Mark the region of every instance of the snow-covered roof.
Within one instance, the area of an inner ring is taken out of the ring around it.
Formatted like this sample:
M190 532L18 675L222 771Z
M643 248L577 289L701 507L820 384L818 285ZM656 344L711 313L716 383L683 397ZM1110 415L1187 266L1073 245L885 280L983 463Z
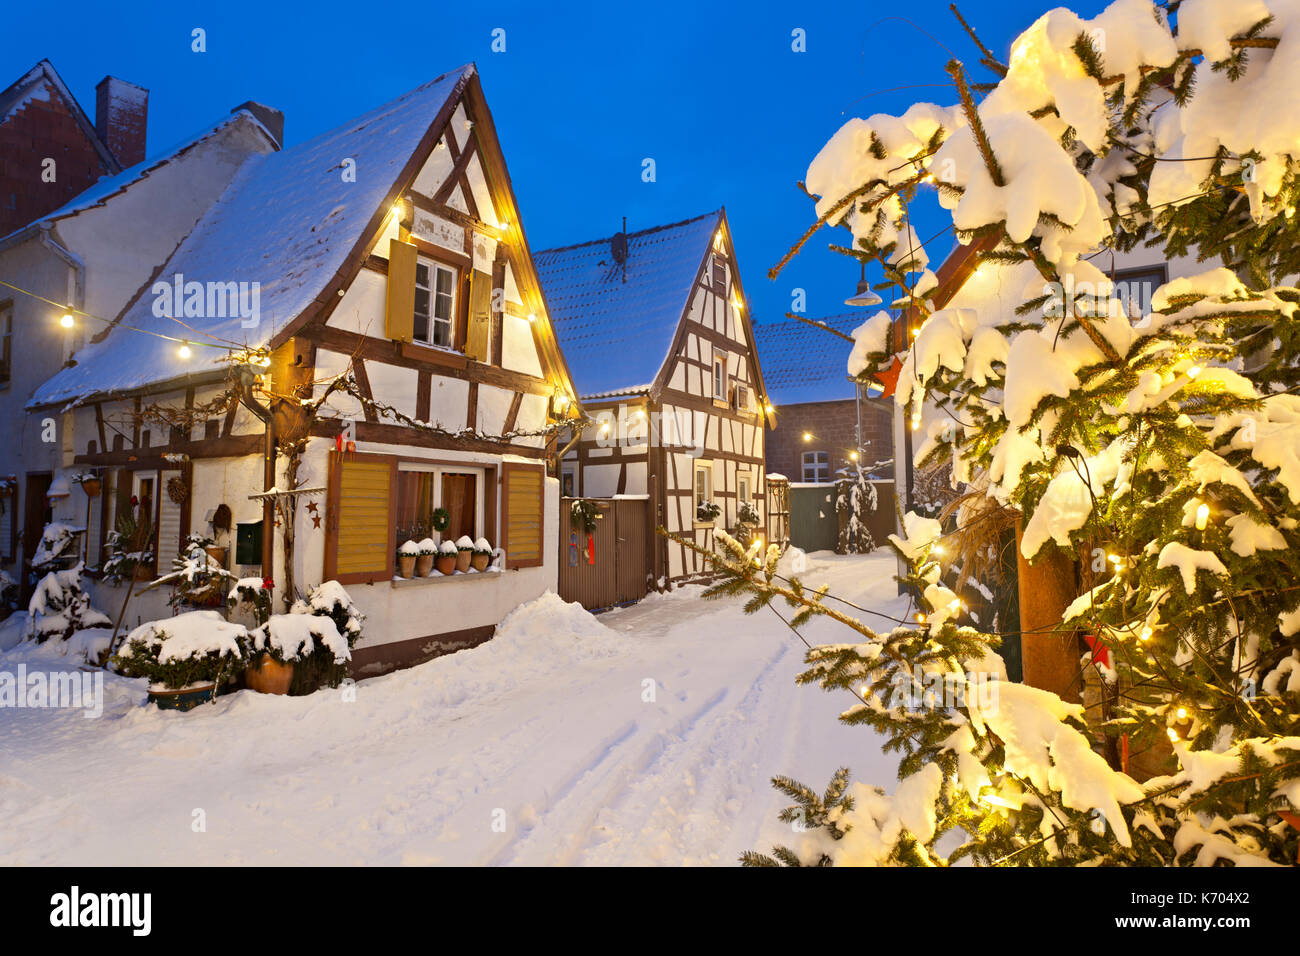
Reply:
M250 111L241 109L235 111L197 133L114 175L105 176L58 208L0 239L1 246L13 236L27 232L41 223L51 223L102 203L148 177L150 173L163 166L237 122L252 122L267 135L268 139L275 140Z
M557 336L581 398L644 393L658 377L688 303L698 271L721 220L721 209L692 219L627 234L626 268L615 261L609 237L571 246L540 251L533 255Z
M182 321L154 314L155 299L147 284L105 335L75 354L76 364L60 371L36 391L28 406L72 403L95 395L127 391L215 371L222 366L226 353L203 343L261 349L321 296L362 239L376 214L401 185L399 179L447 102L460 94L475 70L468 64L305 143L249 160L160 270L157 280L171 281L178 273L187 282L258 283L259 320L246 329L241 317L184 317ZM147 332L186 339L193 345L192 358L181 359L176 342ZM355 162L356 177L344 177L346 158Z
M856 386L848 377L847 362L853 344L836 335L792 318L765 322L755 322L753 328L769 400L776 406L854 399ZM821 320L831 328L848 335L872 314L866 310L833 316Z

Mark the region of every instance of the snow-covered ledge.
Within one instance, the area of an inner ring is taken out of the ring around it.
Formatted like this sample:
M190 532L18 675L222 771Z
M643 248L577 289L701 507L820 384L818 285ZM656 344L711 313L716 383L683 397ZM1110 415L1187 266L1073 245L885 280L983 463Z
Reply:
M503 572L486 570L482 571L456 572L450 575L442 574L434 574L426 577L406 578L394 576L391 580L391 586L396 588L477 579L489 580L499 578Z

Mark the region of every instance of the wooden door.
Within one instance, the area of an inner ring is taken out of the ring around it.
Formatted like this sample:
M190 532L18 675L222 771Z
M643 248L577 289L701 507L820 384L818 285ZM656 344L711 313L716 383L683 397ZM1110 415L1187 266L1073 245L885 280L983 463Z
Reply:
M26 477L24 502L23 537L23 570L21 589L21 601L24 606L30 599L33 588L30 581L31 559L38 549L46 525L52 521L52 510L47 494L52 481L51 473L28 473Z

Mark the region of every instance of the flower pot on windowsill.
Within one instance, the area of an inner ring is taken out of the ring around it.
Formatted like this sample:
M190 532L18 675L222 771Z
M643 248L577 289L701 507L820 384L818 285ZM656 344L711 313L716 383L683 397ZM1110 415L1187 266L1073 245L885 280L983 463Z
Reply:
M249 689L262 693L280 695L287 695L292 682L295 667L293 662L278 662L264 651L248 668L245 673L245 683Z
M461 550L457 552L455 570L463 573L468 571L471 565L472 552L467 550Z
M471 567L476 571L481 572L486 570L491 558L491 553L484 553L474 552L471 558Z
M436 558L436 566L438 571L444 575L450 575L455 572L458 558L458 555L446 554L439 554Z
M422 554L417 557L415 573L417 577L429 577L433 568L435 556L431 554Z
M418 555L399 555L398 559L399 573L401 577L409 579L415 577Z

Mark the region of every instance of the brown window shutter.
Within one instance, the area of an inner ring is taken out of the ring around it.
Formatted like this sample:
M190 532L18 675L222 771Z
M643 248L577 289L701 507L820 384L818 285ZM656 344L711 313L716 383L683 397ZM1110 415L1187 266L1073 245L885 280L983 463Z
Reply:
M395 527L393 516L396 469L396 459L386 456L331 452L325 576L345 584L381 580L392 576L395 545Z
M470 277L470 293L468 313L468 327L465 348L465 355L474 361L488 362L491 338L491 278L489 274L475 269Z
M541 566L543 562L543 518L545 479L543 466L506 463L503 469L504 546L508 567L512 568Z
M415 245L390 238L386 309L386 338L410 343L413 337L413 328L417 250Z

